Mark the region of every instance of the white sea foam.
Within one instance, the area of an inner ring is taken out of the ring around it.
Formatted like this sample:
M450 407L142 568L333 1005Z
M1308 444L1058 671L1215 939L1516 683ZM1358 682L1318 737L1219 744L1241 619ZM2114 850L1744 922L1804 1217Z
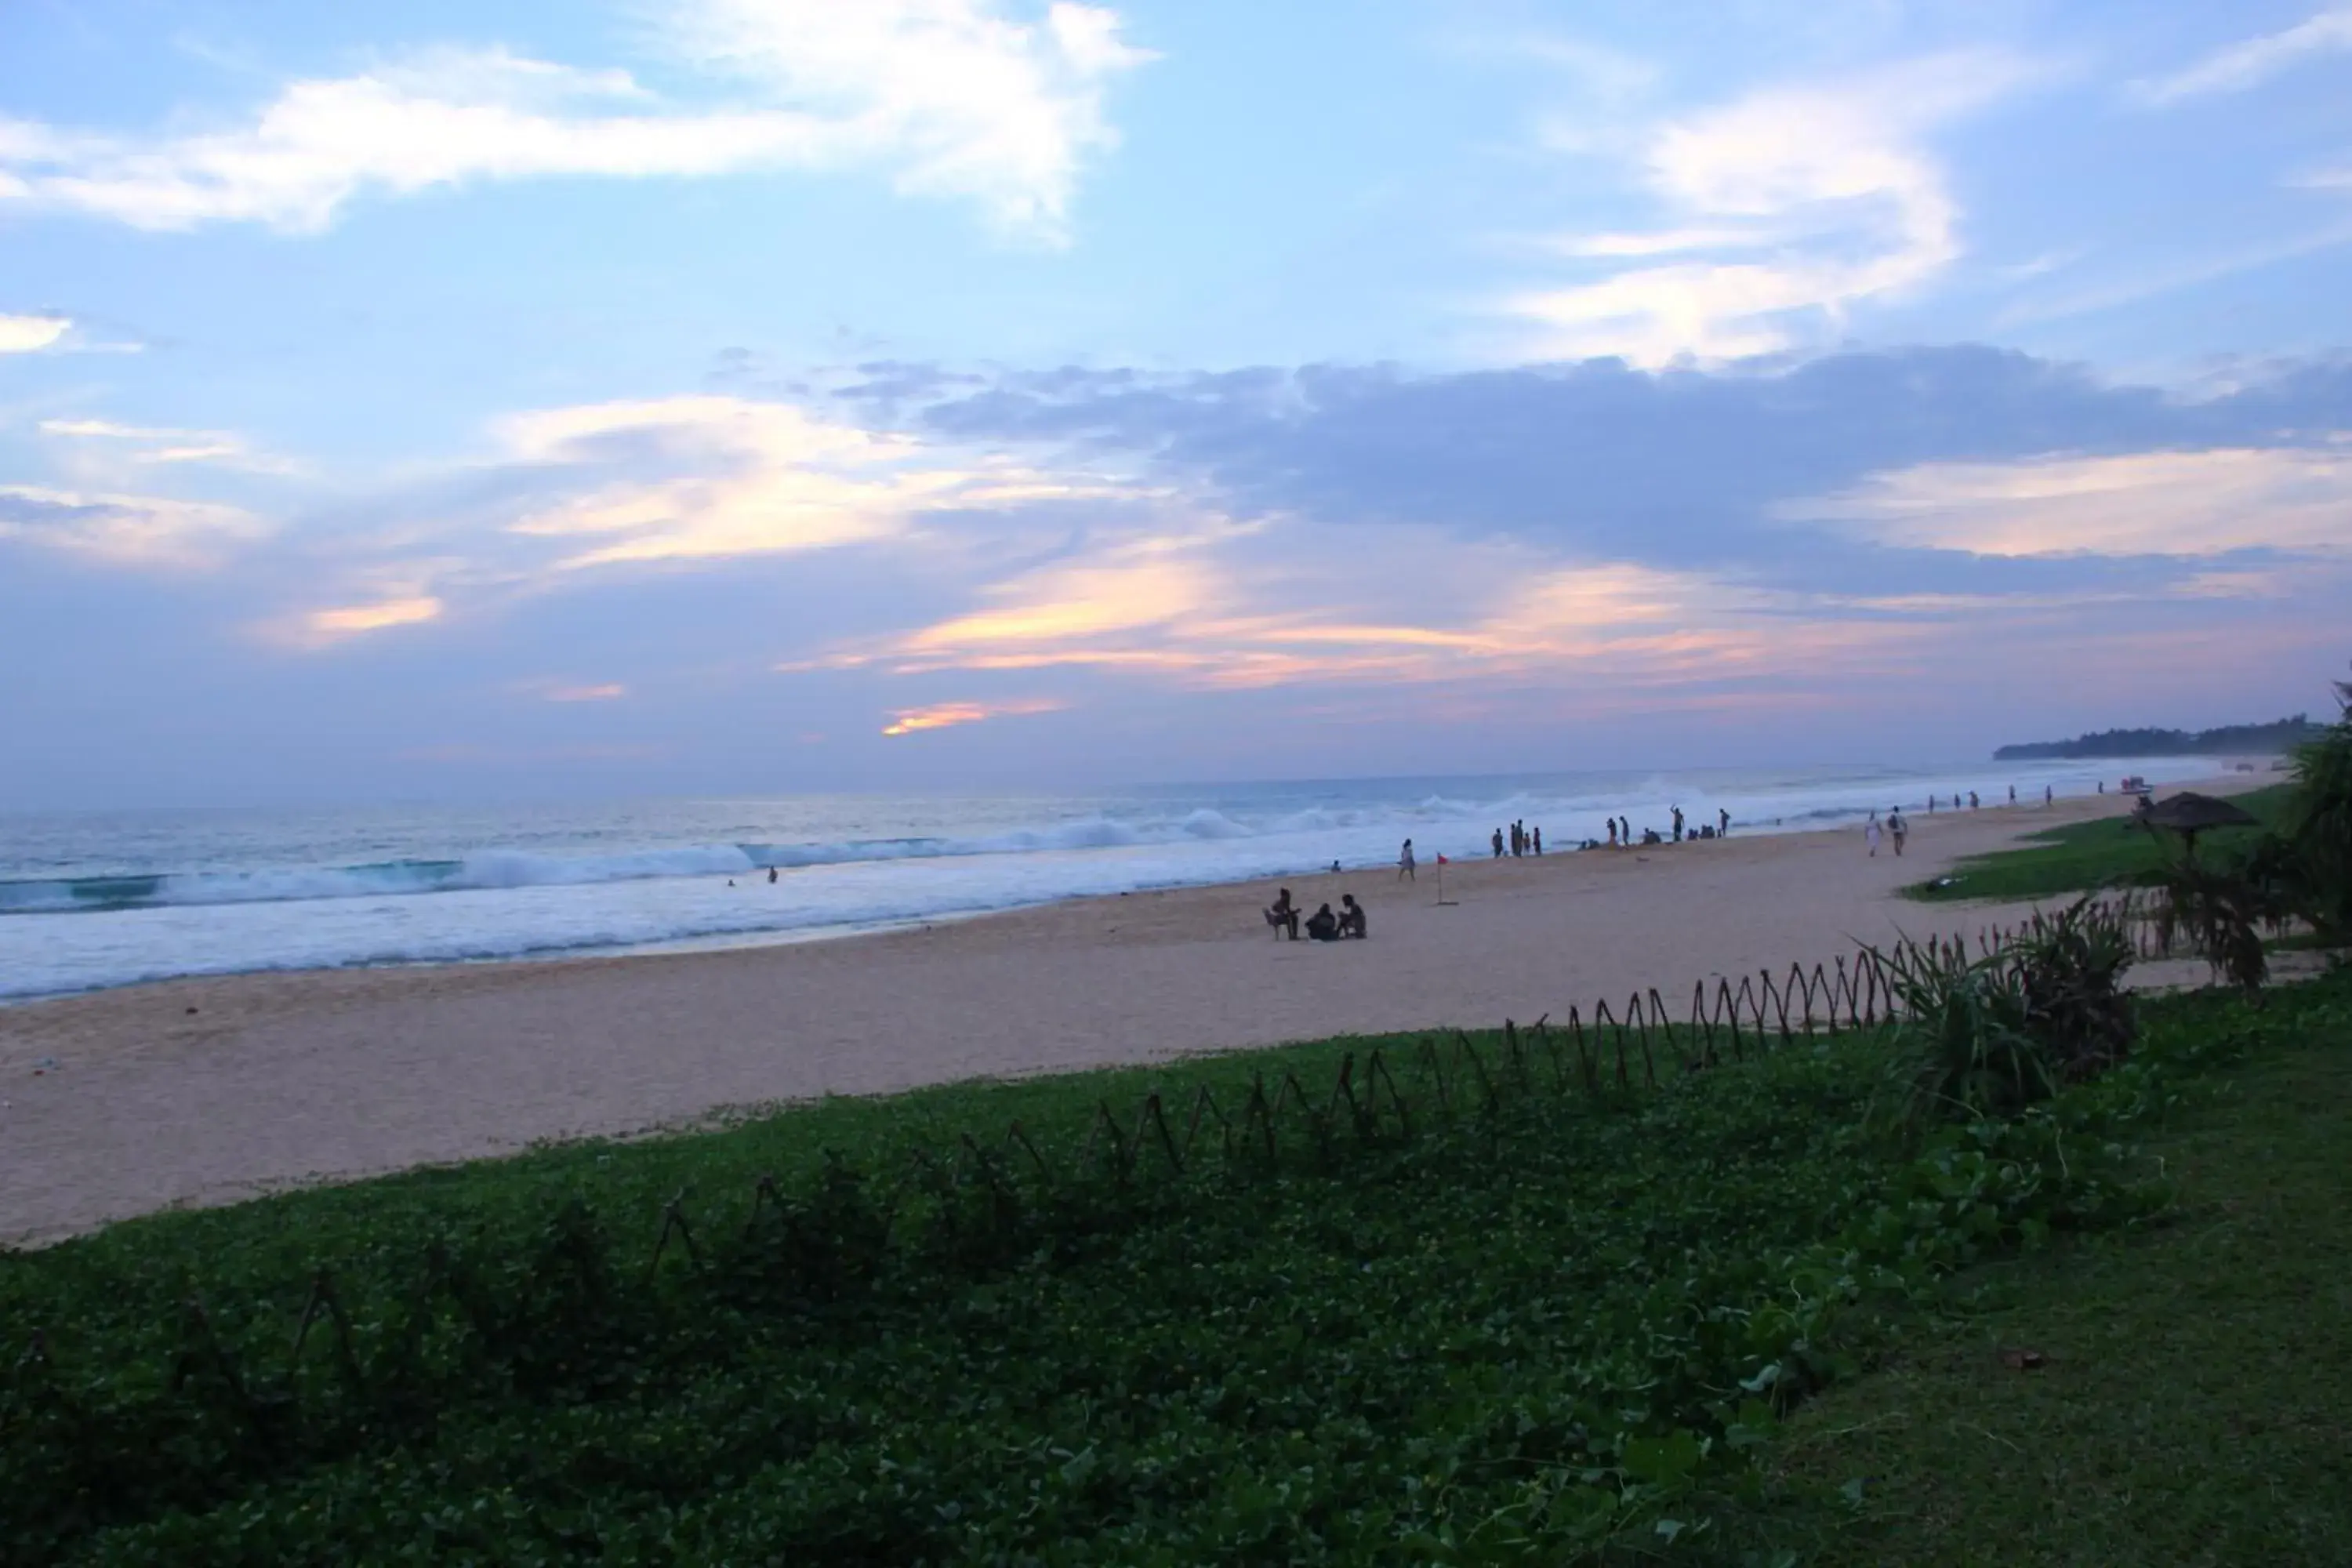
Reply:
M22 997L188 974L560 953L756 937L778 940L970 914L1072 897L1392 863L1401 839L1413 837L1422 860L1486 856L1492 829L1519 819L1542 826L1553 849L1603 837L1610 816L1664 830L1677 803L1693 830L1728 809L1738 831L1800 831L1858 821L1864 812L1973 788L1997 805L2011 782L2029 801L2052 781L2066 795L2089 793L2094 770L2167 781L2211 772L2202 759L2137 763L2042 764L1925 774L1871 768L1695 776L1572 775L1480 788L1469 781L1146 792L1112 801L704 802L530 812L346 814L296 820L246 816L40 819L0 842L0 997Z

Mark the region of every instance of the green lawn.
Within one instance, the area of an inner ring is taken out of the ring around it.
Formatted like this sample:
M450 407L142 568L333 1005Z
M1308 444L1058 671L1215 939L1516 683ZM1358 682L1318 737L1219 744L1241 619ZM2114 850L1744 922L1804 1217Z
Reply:
M1971 1270L1948 1284L1946 1311L1905 1321L1898 1351L1872 1374L1829 1392L1791 1422L1772 1463L1786 1511L1741 1539L1810 1563L1939 1564L2352 1563L2352 987L2342 974L2270 997L2264 1014L2250 1017L2221 998L2189 999L2167 1026L2238 1035L2246 1049L2236 1067L2208 1080L2148 1149L2180 1183L2181 1203L2162 1220ZM2006 1365L2002 1352L2032 1350L2048 1358L2037 1371Z
M1965 858L1941 877L1904 889L1907 897L1928 901L1988 900L2016 900L2063 896L2113 884L2143 880L2162 868L2168 852L2177 852L2177 840L2150 834L2120 817L2066 825L2032 835L2024 846ZM2267 826L2284 810L2292 786L2279 784L2233 798ZM2260 828L2218 830L2200 836L2200 856L2221 855L2258 835Z

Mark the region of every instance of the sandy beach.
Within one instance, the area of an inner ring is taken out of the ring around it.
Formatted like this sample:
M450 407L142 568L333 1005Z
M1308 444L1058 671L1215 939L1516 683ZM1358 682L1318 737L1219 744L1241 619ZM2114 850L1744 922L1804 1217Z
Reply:
M170 1205L226 1203L286 1185L501 1154L546 1139L636 1132L767 1102L1139 1060L1338 1034L1525 1020L1647 987L1686 995L1695 980L1833 957L1863 942L2013 919L2012 908L1919 906L1895 893L1954 860L2053 824L2124 812L2125 796L1916 816L1909 854L1866 857L1858 831L1787 835L1448 866L1442 908L1433 864L1407 885L1387 870L1286 879L1306 910L1352 890L1370 910L1370 941L1333 944L1277 942L1258 915L1273 882L1092 899L908 931L746 950L550 962L262 974L163 983L0 1009L0 1243L37 1242Z

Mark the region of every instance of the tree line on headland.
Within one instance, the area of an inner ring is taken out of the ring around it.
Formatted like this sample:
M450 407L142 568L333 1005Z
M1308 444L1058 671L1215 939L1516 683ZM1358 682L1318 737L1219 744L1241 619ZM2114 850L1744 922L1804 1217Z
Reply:
M2110 730L2061 741L2003 745L1993 753L1996 761L2087 759L2243 753L2282 753L2318 740L2327 730L2304 713L2265 723L2235 725L2198 731L2152 728Z

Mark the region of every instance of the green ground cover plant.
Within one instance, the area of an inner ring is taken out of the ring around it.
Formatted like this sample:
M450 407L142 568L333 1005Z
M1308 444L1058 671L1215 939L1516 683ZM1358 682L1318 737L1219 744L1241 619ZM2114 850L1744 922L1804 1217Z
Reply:
M2031 836L2021 847L1964 858L1941 876L1905 888L1906 895L1923 901L2015 900L2063 897L2108 886L2153 886L2178 857L2177 847L2120 816L2057 826ZM2199 853L2219 863L2257 843L2268 827L2281 824L2290 805L2294 786L2282 783L2231 798L2265 826L2215 830L2202 836Z
M1711 1554L1718 1517L1768 1500L1757 1458L1790 1410L1865 1365L1895 1313L1984 1258L2146 1221L2173 1189L2129 1144L2202 1066L2200 1037L2158 1030L2120 1067L1999 1120L1960 1115L1893 1136L1877 1115L1903 1059L1881 1030L1815 1033L1798 1026L1732 1038L1686 1026L1323 1043L1226 1058L801 1108L726 1132L527 1157L141 1221L38 1253L0 1256L0 1556L11 1563L674 1562L1555 1562L1584 1552Z

